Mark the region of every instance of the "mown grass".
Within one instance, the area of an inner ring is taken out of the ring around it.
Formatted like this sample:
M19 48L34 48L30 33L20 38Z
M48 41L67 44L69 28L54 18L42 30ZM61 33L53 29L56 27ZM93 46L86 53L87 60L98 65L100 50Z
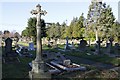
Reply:
M23 57L18 56L18 57L20 61L20 63L2 63L2 76L3 80L6 79L14 79L18 78L25 79L25 80L29 78L28 74L31 69L28 64L30 62L35 58L35 51L30 51L31 54L33 54L33 58Z
M25 42L18 42L17 44L25 46L29 46L29 44Z
M76 50L64 52L60 51L57 49L49 48L45 45L44 44L44 49L52 52L61 52L62 54L66 54L66 55L78 57L88 59L99 62L110 64L117 66L120 65L120 59L116 57L110 57L107 55L102 53L101 55L93 55L93 53L89 50L93 49L93 46L90 47L87 51L83 52L75 51ZM64 45L58 45L59 48L64 49ZM87 55L90 54L92 55Z
M27 80L25 79L29 77L28 74L30 70L30 66L29 68L28 63L32 61L33 59L34 61L35 55L36 52L34 51L30 51L30 53L32 53L34 57L32 58L23 57L19 57L19 58L21 62L19 63L14 63L10 64L10 63L8 64L2 63L2 76L4 79L7 78L25 78L23 79ZM62 54L66 54L67 55L79 57L88 59L101 62L111 64L117 65L115 64L120 64L120 60L116 59L118 58L113 58L109 57L106 55L101 55L103 56L99 55L87 55L86 52L81 53L81 52L74 51L64 52L60 51L57 49L47 47L47 45L43 45L43 50L48 50L52 52L58 52L58 51L62 53ZM58 45L59 48L62 49L64 48L64 45ZM95 69L94 67L90 67L90 69ZM21 43L27 46L28 44ZM74 61L77 62L79 65L79 61ZM60 77L62 78L60 74L59 77Z
M120 65L120 59L118 58L108 57L110 56L103 54L105 55L87 55L86 53L74 52L71 52L67 53L63 53L67 55L79 57L89 59L95 61L104 63L111 64L116 65L114 66Z

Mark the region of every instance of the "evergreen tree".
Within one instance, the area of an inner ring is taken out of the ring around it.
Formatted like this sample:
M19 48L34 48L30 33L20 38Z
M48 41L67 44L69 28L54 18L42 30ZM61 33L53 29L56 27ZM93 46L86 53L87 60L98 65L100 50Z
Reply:
M67 36L72 39L74 37L75 33L73 33L73 27L75 27L77 22L78 22L78 18L76 17L77 18L73 18L73 20L71 22L70 26L66 28L66 38Z
M29 18L28 21L28 25L27 23L28 27L26 27L26 29L22 31L22 35L29 37L33 37L33 41L36 45L36 39L37 35L36 24L37 20L34 16L33 18ZM44 37L46 36L46 30L45 25L46 27L45 22L42 18L41 20L41 32L42 30L41 34L43 38Z
M102 8L103 7L102 2L99 2L91 1L91 5L89 7L88 15L87 16L87 20L89 28L88 27L89 31L91 30L95 32L96 36L96 42L98 39L98 35L99 29L100 25L99 27L100 23L99 25L98 20L100 16Z
M79 19L75 24L73 28L73 36L74 38L78 38L83 37L83 36L85 29L84 24L83 26L84 18L83 13L82 13Z
M89 9L87 19L89 28L87 29L92 29L92 31L94 31L96 35L96 40L98 40L98 37L102 37L102 38L104 37L109 38L107 37L113 35L111 33L113 29L112 28L112 27L114 23L115 18L112 11L112 8L110 8L109 4L106 8L106 3L98 2L92 2L90 6L89 5Z
M115 19L114 14L113 16L112 8L110 8L109 4L106 8L106 4L104 4L104 8L103 8L99 19L98 20L99 23L101 27L100 28L101 34L105 34L100 36L103 37L107 39L107 38L111 36L112 37L114 37L115 34L111 33L113 32L113 26Z
M61 38L63 39L67 36L65 35L66 31L67 25L64 21L61 25L61 29L60 30L61 34Z

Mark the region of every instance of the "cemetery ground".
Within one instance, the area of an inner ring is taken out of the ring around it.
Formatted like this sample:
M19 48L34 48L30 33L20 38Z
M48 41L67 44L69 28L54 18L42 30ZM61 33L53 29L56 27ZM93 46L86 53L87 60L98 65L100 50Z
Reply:
M91 51L94 51L92 46L87 49L88 50L84 52L73 50L63 51L64 47L64 45L58 45L58 46L57 50L56 48L50 48L46 45L43 45L43 51L56 52L60 52L68 58L73 62L81 65L86 66L87 70L85 71L81 71L67 72L59 73L61 74L52 75L53 80L57 78L57 80L60 80L66 78L64 79L69 80L76 79L74 80L81 78L81 79L86 78L98 78L96 79L102 78L106 80L107 79L111 78L115 78L116 80L120 78L119 74L120 72L119 73L120 65L120 58L116 57L109 57L109 56L105 54L99 55L93 55L93 52ZM22 78L24 80L29 79L28 73L31 69L29 65L27 64L30 62L33 60L34 60L36 51L29 51L29 53L33 54L33 57L31 58L26 57L22 57L18 56L18 57L20 61L19 63L3 63L2 61L2 75L3 79L12 78ZM2 53L4 53L4 46L2 49ZM103 51L101 52L104 52L104 47L102 49ZM25 46L29 45L27 44L23 45ZM77 48L77 45L76 46Z

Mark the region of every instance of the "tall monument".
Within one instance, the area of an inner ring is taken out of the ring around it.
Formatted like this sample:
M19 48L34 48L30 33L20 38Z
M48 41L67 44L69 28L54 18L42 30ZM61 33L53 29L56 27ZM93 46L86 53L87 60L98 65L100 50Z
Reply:
M36 78L50 78L50 74L46 72L45 71L45 65L44 61L42 57L42 47L41 32L41 15L45 15L47 12L44 10L45 11L41 10L41 6L39 4L36 6L36 10L32 10L31 12L32 16L33 14L36 15L37 19L36 27L37 31L37 44L36 57L34 61L32 61L32 71L29 72L29 75L32 80Z

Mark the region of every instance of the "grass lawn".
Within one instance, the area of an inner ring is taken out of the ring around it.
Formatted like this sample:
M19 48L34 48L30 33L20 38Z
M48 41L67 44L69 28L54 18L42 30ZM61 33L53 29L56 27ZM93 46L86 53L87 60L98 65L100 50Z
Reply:
M16 43L24 46L29 46L29 44L25 42L20 42Z
M106 55L88 55L84 53L74 52L71 52L67 53L63 53L67 55L79 57L88 59L99 62L111 64L116 65L120 65L120 59L118 58L113 58Z
M2 77L4 78L27 78L29 77L28 74L30 70L29 65L28 67L28 63L32 61L33 59L34 61L35 55L35 51L30 51L30 54L31 52L34 56L34 58L20 57L19 58L21 62L19 63L11 63L7 64L6 62L6 64L2 63ZM74 56L85 58L92 60L101 62L106 63L112 64L117 65L115 64L120 64L120 60L119 60L116 58L111 58L106 55L98 56L100 55L96 56L98 55L88 55L84 53L82 53L75 51L70 51L68 52L61 52L63 54ZM62 74L57 76L57 75L53 77L65 78L67 76L75 76L75 74L83 74L80 72L75 72L74 74L68 73L64 73L62 76ZM57 52L59 51L60 53L60 51L56 49L50 48L48 48L45 44L43 47L43 50L48 50L53 52ZM87 66L87 68L94 70L95 70L95 68L91 66L85 65L83 66ZM64 47L64 45L58 45L59 48L63 49ZM66 79L69 80L74 80L72 79ZM79 64L79 61L76 62ZM26 46L29 44L25 44ZM23 79L25 80L27 79ZM75 80L77 80L76 78Z
M19 58L21 62L19 63L2 63L2 78L6 78L4 79L8 78L28 78L28 73L30 70L30 68L28 64L30 62L34 59L33 58L21 57L19 57ZM33 51L29 52L32 53L34 56L35 58L35 52ZM25 79L25 80L26 80L27 79Z
M87 50L89 51L84 52L74 51L63 52L56 49L51 48L51 49L46 46L43 47L45 48L43 49L48 50L52 52L62 52L60 53L64 54L77 57L89 59L95 61L105 63L112 64L116 66L120 65L120 58L115 57L117 58L109 57L109 56L104 54L100 55L88 55L87 53L91 53L92 54L92 52L88 50L92 49L93 47L94 46L90 47L91 48ZM59 48L64 49L64 45L58 45Z
M120 65L120 59L118 58L112 58L104 54L105 55L88 55L85 53L91 53L90 49L93 49L94 47L95 46L90 46L92 47L88 48L88 51L83 53L77 51L63 52L60 51L56 49L50 48L47 47L47 45L43 45L43 49L46 50L53 52L58 52L58 51L62 53L62 54L66 54L67 55L79 57L88 59L100 62L111 64L116 65ZM19 42L18 44L25 45L23 46L28 46L28 43ZM63 45L59 45L57 46L61 49L64 49L65 44ZM103 53L105 49L103 46L102 50L103 48ZM78 46L76 45L75 45L76 47Z

